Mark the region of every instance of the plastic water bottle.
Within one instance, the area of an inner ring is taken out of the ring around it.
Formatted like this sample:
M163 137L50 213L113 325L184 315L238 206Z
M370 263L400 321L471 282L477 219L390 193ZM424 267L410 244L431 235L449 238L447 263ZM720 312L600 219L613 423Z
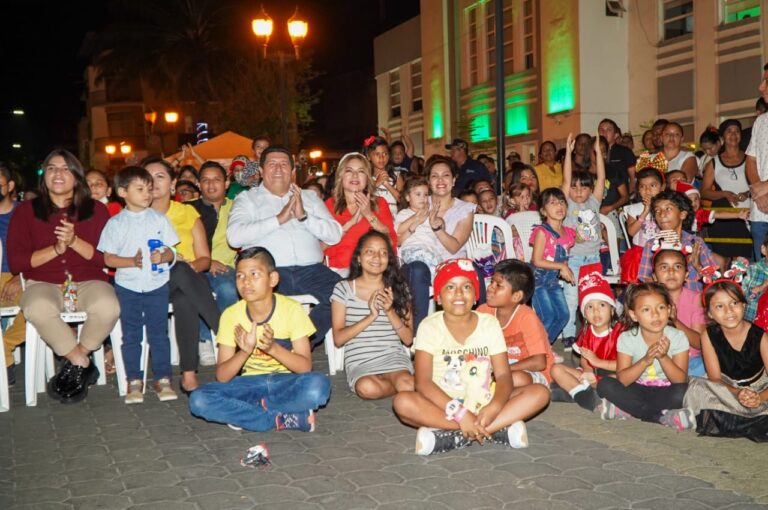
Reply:
M155 239L150 239L148 242L149 251L151 256L152 251L156 250L162 247L163 245L162 241ZM158 268L158 264L152 263L151 266L151 270L160 273L164 272L164 268Z

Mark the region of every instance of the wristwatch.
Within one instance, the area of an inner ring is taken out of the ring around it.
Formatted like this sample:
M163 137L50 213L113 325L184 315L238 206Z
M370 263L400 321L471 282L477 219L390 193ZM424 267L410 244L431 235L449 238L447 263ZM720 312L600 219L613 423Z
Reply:
M443 229L443 225L442 224L437 227L432 227L432 231L435 232L437 232Z
M308 218L308 216L305 212L304 217L296 219L300 222L303 222L307 220Z

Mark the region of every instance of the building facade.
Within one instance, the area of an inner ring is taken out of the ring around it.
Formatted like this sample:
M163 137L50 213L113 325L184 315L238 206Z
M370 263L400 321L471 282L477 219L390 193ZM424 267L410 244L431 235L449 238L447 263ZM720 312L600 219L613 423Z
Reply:
M768 38L768 27L761 13L768 7L768 0L438 0L421 0L421 14L374 40L379 125L389 128L394 138L405 131L414 139L417 154L444 153L444 144L455 136L469 140L472 153L495 151L497 137L495 121L495 1L503 1L505 148L519 152L525 161L534 160L540 141L553 140L561 147L569 132L595 132L600 118L613 118L623 130L633 133L637 149L643 132L660 116L680 123L684 127L686 143L697 142L699 134L710 124L717 124L726 118L739 118L746 127L752 123Z

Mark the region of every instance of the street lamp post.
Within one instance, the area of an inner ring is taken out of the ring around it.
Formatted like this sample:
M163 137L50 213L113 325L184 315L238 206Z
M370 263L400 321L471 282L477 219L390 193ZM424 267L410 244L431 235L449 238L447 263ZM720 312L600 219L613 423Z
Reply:
M288 135L288 110L286 63L291 57L285 52L278 50L275 58L278 64L281 111L281 132L282 142L286 147L290 146ZM272 18L267 14L262 4L259 17L252 20L252 29L261 46L261 58L266 60L268 56L268 44L273 31L274 24ZM293 58L298 61L300 57L300 48L308 33L308 23L300 18L297 7L292 16L287 22L287 28L294 50Z

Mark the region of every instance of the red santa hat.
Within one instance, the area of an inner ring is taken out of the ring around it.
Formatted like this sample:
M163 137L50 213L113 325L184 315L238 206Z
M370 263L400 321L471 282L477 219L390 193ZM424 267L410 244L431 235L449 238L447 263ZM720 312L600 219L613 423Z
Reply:
M675 191L688 195L695 194L700 195L700 191L695 187L690 184L683 181L678 181L675 185Z
M583 316L587 302L594 300L600 300L609 304L615 308L616 305L614 296L609 284L602 276L602 265L598 263L581 266L579 273L578 288L579 308Z
M480 286L478 277L471 259L463 258L459 258L442 262L436 268L436 274L433 285L434 297L436 302L443 287L451 278L458 276L464 276L472 282L475 292L475 299L477 299L480 293Z

